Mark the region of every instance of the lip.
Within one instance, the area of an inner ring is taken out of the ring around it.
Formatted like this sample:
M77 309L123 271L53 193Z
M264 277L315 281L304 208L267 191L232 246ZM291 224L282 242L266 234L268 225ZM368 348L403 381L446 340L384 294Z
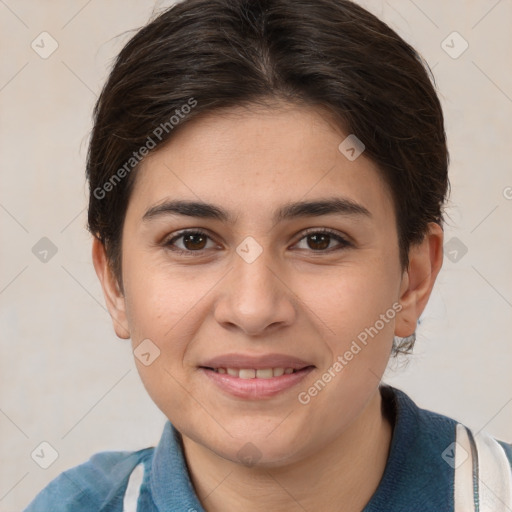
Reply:
M278 353L261 355L252 355L236 353L220 355L205 361L199 367L200 372L212 381L222 391L232 396L240 398L258 400L272 397L297 385L312 371L316 368L313 364L293 356ZM219 374L213 370L218 368L251 369L282 368L293 368L296 372L266 379L259 378L249 379L244 379L227 374Z
M281 367L286 368L292 368L295 370L299 370L309 366L314 366L313 364L295 357L283 354L279 354L251 355L235 353L231 353L218 356L208 360L198 366L205 368L211 368L260 369Z
M199 367L200 372L212 381L224 392L228 394L239 398L248 399L259 400L272 397L299 384L315 367L311 365L290 374L284 374L280 376L267 379L258 378L248 379L244 379L226 374L220 374L209 368Z

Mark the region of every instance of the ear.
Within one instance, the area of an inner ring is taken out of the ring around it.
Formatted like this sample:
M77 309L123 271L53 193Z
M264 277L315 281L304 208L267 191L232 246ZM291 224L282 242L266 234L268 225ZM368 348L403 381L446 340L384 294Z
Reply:
M395 326L395 335L404 338L413 334L416 329L418 319L426 306L438 274L442 266L443 258L443 230L439 224L431 222L427 233L422 242L411 246L409 253L409 265L403 274L400 289L400 303L403 309L397 314Z
M101 283L108 310L112 319L115 332L118 337L124 339L130 339L130 334L126 314L126 305L124 296L119 289L118 283L112 272L106 256L104 245L96 236L93 237L92 254L93 263L97 275Z

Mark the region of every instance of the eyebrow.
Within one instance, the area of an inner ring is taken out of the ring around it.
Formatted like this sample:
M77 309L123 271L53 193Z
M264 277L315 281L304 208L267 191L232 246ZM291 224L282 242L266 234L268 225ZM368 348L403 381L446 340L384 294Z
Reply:
M286 203L274 213L273 220L274 225L285 220L304 217L313 217L332 214L336 214L348 216L359 216L371 218L371 213L366 207L350 199L341 197L337 197L320 200ZM162 216L177 215L199 218L219 220L224 222L235 223L235 218L231 212L212 204L199 201L183 200L169 200L149 208L142 217L143 221L148 221Z

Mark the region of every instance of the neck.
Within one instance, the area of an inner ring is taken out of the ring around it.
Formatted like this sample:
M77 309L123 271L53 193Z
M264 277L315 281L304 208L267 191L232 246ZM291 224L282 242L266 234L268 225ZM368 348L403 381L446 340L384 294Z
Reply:
M220 457L185 436L182 436L185 455L195 490L207 512L229 512L243 510L247 512L257 512L301 510L321 510L327 512L338 512L342 503L344 512L360 512L368 502L377 488L385 469L392 436L392 426L383 414L381 394L378 389L362 412L337 439L313 455L290 465L270 469L254 467L248 468Z

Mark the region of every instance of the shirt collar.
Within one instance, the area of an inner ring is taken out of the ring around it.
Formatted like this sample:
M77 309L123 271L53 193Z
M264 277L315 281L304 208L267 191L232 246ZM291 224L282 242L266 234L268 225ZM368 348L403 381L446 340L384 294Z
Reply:
M153 500L160 511L194 510L198 512L205 512L200 503L192 484L184 456L183 447L180 434L171 423L167 421L160 441L155 450L152 463L150 482Z
M447 504L453 505L453 469L441 458L443 452L455 438L455 421L444 416L421 409L403 392L391 386L383 385L380 389L384 403L394 418L393 432L389 456L383 476L378 487L363 512L380 512L384 510L402 511L419 510L429 511L452 510ZM151 470L151 492L155 503L160 511L175 510L194 510L198 512L205 512L201 505L193 487L184 455L181 435L168 420L165 426L161 439L154 453Z
M424 512L453 511L453 489L454 477L453 468L442 458L442 454L455 439L456 422L448 417L419 408L403 391L387 385L382 385L380 389L383 399L391 410L395 417L393 432L389 455L385 470L378 487L363 512L381 512L386 509L395 512L408 512L412 510L420 510Z

